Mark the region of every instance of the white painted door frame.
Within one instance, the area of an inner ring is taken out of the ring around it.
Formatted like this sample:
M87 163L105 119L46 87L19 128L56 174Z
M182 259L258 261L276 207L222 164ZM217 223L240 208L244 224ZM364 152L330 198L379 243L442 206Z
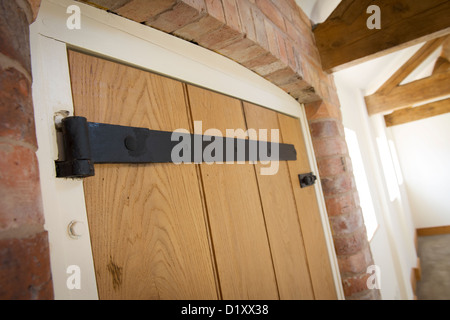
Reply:
M45 227L49 234L50 254L55 299L98 299L82 180L56 179L54 163L58 156L54 118L56 113L63 110L73 114L73 105L67 53L67 48L74 48L146 70L151 71L222 93L289 115L299 118L305 139L310 164L313 171L318 172L304 107L281 89L242 66L218 54L167 34L84 4L70 0L42 0L38 17L31 27L31 47L33 82L33 94L36 129L39 148L37 152L39 163L45 221ZM320 180L315 186L338 298L344 299L339 271L321 187ZM69 29L66 24L72 13L66 10L71 4L80 8L80 29ZM71 235L70 228L76 222L75 229ZM78 288L77 275L80 280Z

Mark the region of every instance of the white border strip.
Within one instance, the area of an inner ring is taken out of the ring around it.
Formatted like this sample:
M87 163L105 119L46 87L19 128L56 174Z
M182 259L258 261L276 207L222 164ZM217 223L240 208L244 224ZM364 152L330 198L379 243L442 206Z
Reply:
M33 96L37 137L39 149L37 155L39 161L40 175L45 221L45 227L49 234L50 256L55 299L97 299L97 292L87 219L82 181L59 179L55 179L55 168L54 161L57 157L56 133L53 118L56 112L62 110L72 111L72 99L68 66L66 44L51 39L34 35L31 42L33 73ZM80 271L81 289L68 290L66 282L71 274L67 274L67 269L73 265L78 266ZM85 226L84 235L76 240L70 238L67 229L71 221L77 221Z
M305 139L309 162L313 171L318 172L304 108L293 98L273 84L238 64L213 52L167 34L81 3L68 0L42 0L38 17L31 27L31 47L34 83L33 87L36 127L39 149L37 153L39 161L46 228L49 233L50 251L52 274L56 299L98 299L93 261L88 230L83 185L81 181L74 180L56 179L54 171L54 161L57 157L57 150L53 116L57 111L66 110L73 114L73 106L67 54L67 46L74 47L118 61L225 94L289 115L299 118ZM339 271L320 182L315 186L338 297L344 299ZM70 30L65 26L69 15L65 12L70 5L78 5L81 10L81 30ZM68 290L66 282L70 275L66 271L70 265L78 265L81 271L81 289ZM68 236L67 226L74 220L82 223L86 229L85 235L75 240Z

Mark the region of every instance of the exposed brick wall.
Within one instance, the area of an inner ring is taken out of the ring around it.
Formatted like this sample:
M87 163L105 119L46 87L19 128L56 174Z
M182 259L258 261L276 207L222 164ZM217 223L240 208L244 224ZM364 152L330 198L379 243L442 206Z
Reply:
M43 227L44 221L42 209L38 165L36 155L37 145L35 131L31 90L31 69L29 35L29 24L34 20L40 1L32 0L0 0L0 167L0 299L53 299L53 291L49 260L49 250L47 234Z
M322 72L319 54L315 45L310 21L292 0L277 1L263 0L164 0L153 1L132 0L79 0L101 8L109 10L137 22L142 23L198 44L228 57L259 74L283 89L303 103L325 100L338 105L338 100L334 87L332 76Z
M299 101L305 104L333 235L346 297L350 299L379 299L379 293L366 288L366 268L373 263L366 235L343 131L339 102L332 76L323 72L309 19L296 5L294 0L102 0L81 1L164 31L229 57L277 85ZM0 188L2 192L0 203L0 298L52 298L51 278L48 262L48 246L47 235L43 229L43 217L40 201L39 178L35 154L36 144L32 111L28 25L36 15L40 0L0 0L0 113L2 120L0 126L1 139L0 144Z

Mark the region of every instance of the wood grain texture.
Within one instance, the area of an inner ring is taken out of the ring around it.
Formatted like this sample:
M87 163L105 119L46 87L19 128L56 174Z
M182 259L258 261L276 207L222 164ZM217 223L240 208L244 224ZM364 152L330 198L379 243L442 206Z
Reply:
M407 0L379 0L375 2L371 0L343 0L326 21L318 25L314 30L315 37L324 70L335 71L393 52L397 50L436 38L450 33L450 2L446 0L431 0L427 1ZM366 12L368 7L373 4L379 6L381 13L381 29L367 29L367 19L371 16Z
M337 299L337 295L332 272L326 241L325 242L324 228L320 216L316 193L314 187L301 188L299 182L298 174L311 172L302 131L298 119L284 115L278 114L279 123L281 130L281 136L284 141L288 141L296 146L297 154L297 161L287 161L293 191L297 207L300 224L302 232L315 299L324 300L332 300Z
M100 299L218 299L213 262L197 174L194 165L179 166L167 164L132 165L122 164L96 165L96 175L84 181L86 203L99 295ZM182 83L113 62L70 51L69 56L75 114L87 117L91 121L143 127L159 130L189 129L186 102Z
M228 164L201 164L200 166L212 238L219 276L222 295L224 299L278 299L279 296L259 193L253 165L249 164ZM188 85L188 92L193 121L202 121L203 130L214 128L220 130L225 137L226 129L246 129L241 102L235 99L196 87Z
M417 231L418 236L426 236L435 235L446 234L450 234L450 226L439 226L437 227L432 227L422 228L418 228Z
M412 72L431 54L443 43L445 39L449 38L448 36L444 36L430 41L425 44L404 64L376 91L379 92L383 92L383 94L388 94L392 89L396 87Z
M444 99L420 106L401 109L395 111L390 114L384 116L386 125L388 127L403 124L436 116L450 112L450 99Z
M272 165L275 171L275 163L263 164L259 163L254 166L258 182L271 249L276 276L281 299L314 299L309 270L294 196L291 183L287 161L279 161L277 174L269 175L263 175L261 169ZM273 141L271 134L271 129L280 130L276 112L248 103L244 103L245 116L248 128L258 130L262 129L267 130L267 141ZM279 142L290 143L290 141L282 141L280 136ZM258 140L266 140L262 137L258 136Z
M432 75L426 78L417 80L394 88L387 95L382 92L373 94L365 97L366 105L369 115L380 113L388 113L395 110L400 109L414 105L419 105L431 100L436 99L443 98L450 95L450 69L441 73L432 74Z

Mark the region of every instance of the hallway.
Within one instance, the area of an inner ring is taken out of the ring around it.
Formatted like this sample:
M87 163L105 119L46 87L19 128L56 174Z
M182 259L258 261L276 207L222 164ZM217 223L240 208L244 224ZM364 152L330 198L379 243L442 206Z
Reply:
M417 294L418 300L450 300L450 234L441 234L443 235L421 236L418 239L418 254L420 258L422 270L421 280L417 282Z

